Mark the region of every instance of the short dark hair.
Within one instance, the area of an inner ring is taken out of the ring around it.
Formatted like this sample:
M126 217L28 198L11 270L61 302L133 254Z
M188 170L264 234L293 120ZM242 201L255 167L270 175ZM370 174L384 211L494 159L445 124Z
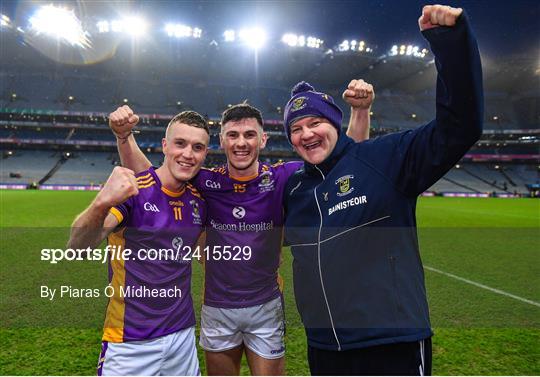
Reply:
M222 113L221 124L222 128L228 121L236 121L247 118L255 118L261 127L263 127L263 120L261 112L256 108L245 102L243 103L237 104L228 108Z
M167 127L168 131L169 127L175 123L181 123L198 128L204 129L209 136L210 132L208 124L204 117L198 113L194 111L183 111L172 118Z

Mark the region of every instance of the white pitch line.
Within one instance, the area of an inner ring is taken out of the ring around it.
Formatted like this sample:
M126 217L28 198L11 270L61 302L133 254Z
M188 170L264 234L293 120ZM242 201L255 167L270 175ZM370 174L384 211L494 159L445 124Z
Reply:
M540 303L520 297L504 291L487 286L467 279L460 277L456 275L439 270L435 268L424 265L424 269L444 275L455 279L475 286L481 288L485 289L494 293L509 297L522 302L539 307L540 307Z

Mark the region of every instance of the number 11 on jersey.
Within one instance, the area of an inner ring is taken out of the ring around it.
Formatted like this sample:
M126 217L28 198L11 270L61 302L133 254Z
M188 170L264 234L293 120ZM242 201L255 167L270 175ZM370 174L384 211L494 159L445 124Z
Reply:
M175 220L182 220L182 214L181 207L173 207L173 209Z

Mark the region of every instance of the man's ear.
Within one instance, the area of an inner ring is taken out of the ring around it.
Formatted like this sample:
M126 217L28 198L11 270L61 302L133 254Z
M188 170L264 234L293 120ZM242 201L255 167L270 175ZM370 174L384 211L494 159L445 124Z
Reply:
M166 138L162 138L162 148L163 154L166 154L166 150L168 146L167 144L167 140Z
M268 138L268 137L267 133L263 132L261 136L261 138L260 149L264 149L266 145Z

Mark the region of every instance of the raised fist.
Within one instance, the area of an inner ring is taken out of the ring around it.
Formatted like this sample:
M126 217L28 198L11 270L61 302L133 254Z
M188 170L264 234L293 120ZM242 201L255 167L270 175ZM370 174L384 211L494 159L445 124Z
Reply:
M112 207L121 204L129 198L138 194L138 186L135 178L135 174L132 170L122 167L117 166L113 170L107 181L96 198L101 204L108 207Z
M139 116L134 113L132 109L128 105L123 105L109 115L109 125L111 129L116 136L120 138L125 138L131 134L133 128L137 125L139 120Z
M360 80L352 80L349 84L347 88L342 95L343 100L348 103L351 107L359 109L369 109L374 101L375 96L373 86L363 80L359 79Z
M448 26L450 27L455 25L458 17L462 14L463 10L462 8L454 8L449 6L439 5L428 5L423 7L422 14L419 19L418 22L421 31L441 26Z

